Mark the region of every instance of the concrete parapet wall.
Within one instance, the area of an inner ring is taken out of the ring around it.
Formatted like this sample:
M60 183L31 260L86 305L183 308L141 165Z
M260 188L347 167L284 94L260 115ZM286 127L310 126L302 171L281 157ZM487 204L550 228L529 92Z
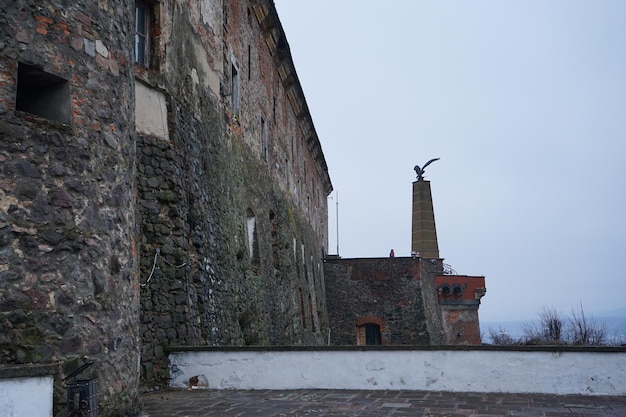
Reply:
M255 349L201 350L188 349L170 352L171 387L182 388L196 385L213 389L360 389L383 390L425 390L455 392L489 392L606 395L617 396L626 395L626 348L579 349L538 347L519 349L466 348L414 349L388 347L373 349L364 348L336 349L317 348L260 350Z

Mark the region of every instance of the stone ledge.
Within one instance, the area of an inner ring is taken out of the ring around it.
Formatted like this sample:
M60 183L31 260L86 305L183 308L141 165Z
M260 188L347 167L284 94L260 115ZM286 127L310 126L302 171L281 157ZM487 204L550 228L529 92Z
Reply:
M25 378L33 377L52 376L56 379L60 375L60 371L62 364L60 361L55 363L47 364L33 364L11 365L0 365L0 379Z
M497 346L492 345L472 346L461 345L427 346L377 345L379 346L364 345L362 346L241 346L225 346L221 347L209 346L169 346L164 349L166 353L185 352L299 352L329 352L336 351L340 352L351 351L461 351L479 351L528 352L576 352L599 353L626 353L626 346L567 346L545 345L529 345Z

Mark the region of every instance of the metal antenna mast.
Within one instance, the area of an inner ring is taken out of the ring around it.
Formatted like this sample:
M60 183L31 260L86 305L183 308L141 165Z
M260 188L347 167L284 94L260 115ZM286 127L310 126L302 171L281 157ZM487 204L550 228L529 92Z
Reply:
M339 255L339 205L338 190L336 193L336 237L337 243L336 241L337 246L336 251L338 257Z

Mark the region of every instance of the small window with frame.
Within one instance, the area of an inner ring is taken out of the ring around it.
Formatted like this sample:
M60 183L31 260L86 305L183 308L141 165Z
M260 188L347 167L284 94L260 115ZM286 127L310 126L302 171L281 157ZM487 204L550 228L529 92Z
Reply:
M151 53L151 25L153 12L148 2L142 1L135 1L135 59L136 63L148 68L150 67Z

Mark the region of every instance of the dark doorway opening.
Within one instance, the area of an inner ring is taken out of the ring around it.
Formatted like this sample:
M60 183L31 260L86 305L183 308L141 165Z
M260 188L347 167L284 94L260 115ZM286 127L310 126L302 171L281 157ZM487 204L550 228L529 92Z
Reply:
M381 345L381 337L380 326L372 323L367 323L369 324L365 324L365 336L366 345Z

